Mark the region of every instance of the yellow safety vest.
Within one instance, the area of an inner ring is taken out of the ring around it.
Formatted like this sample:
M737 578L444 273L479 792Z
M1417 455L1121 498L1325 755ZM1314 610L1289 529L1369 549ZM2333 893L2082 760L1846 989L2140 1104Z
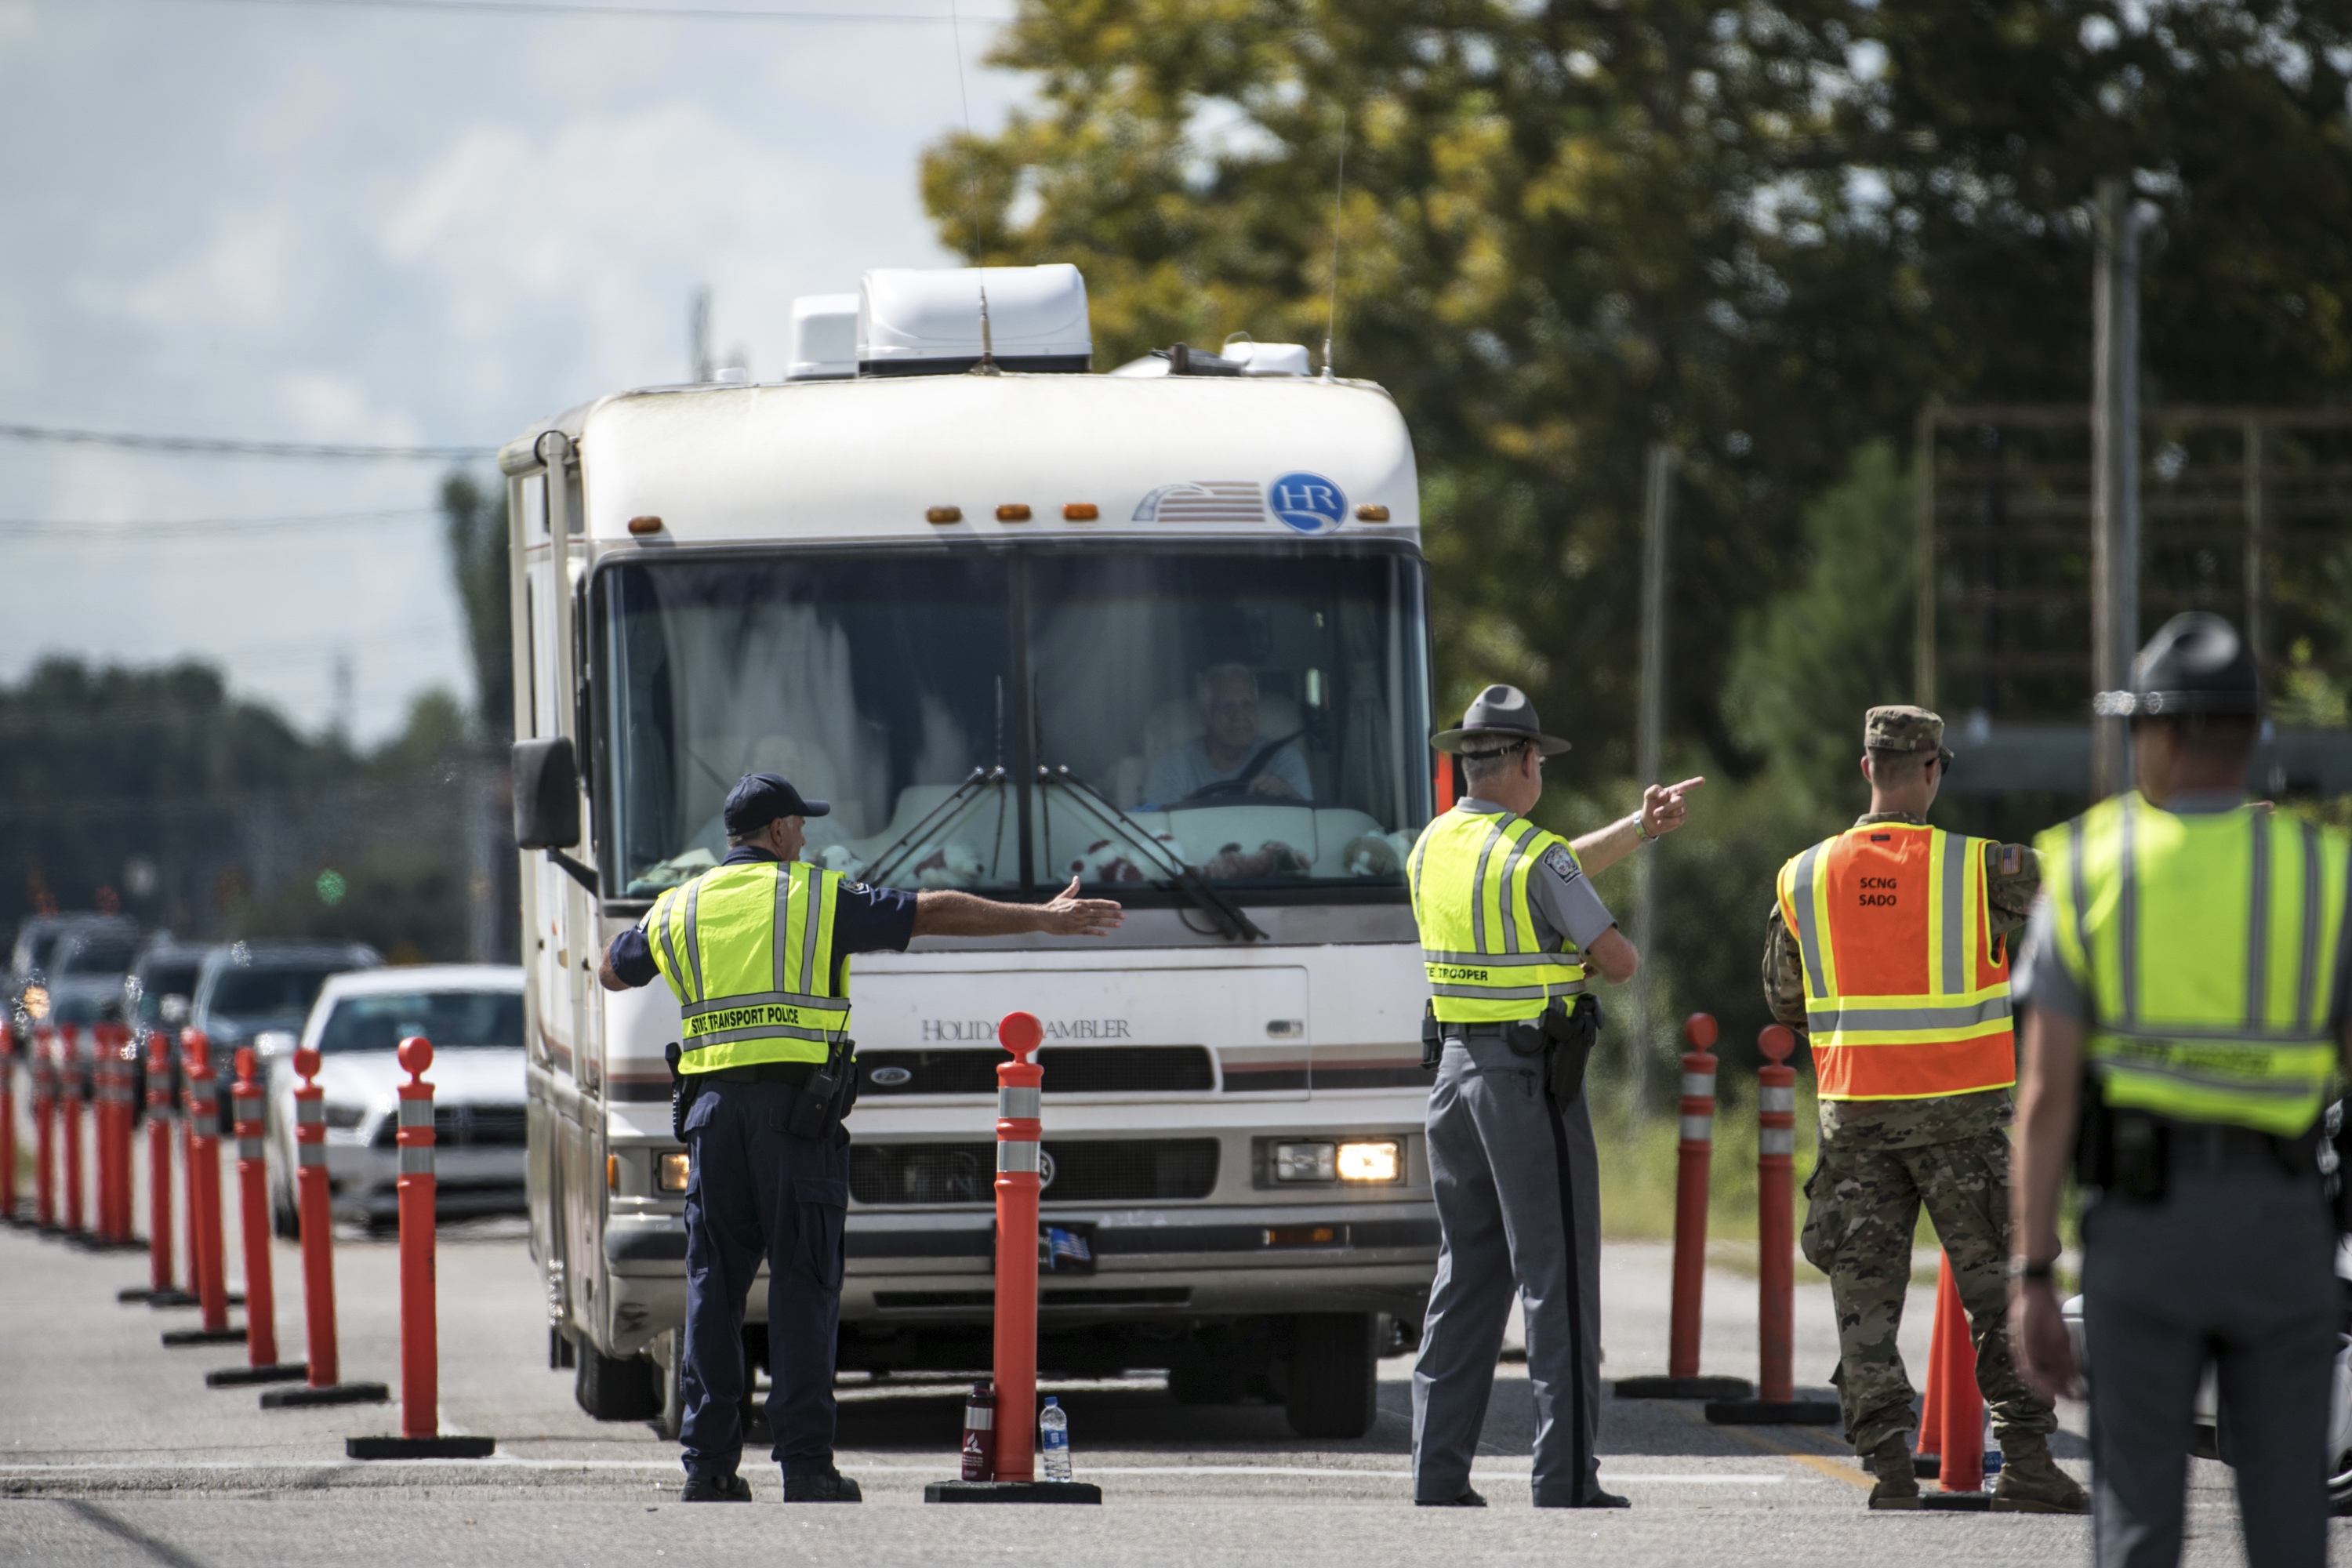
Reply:
M1496 1022L1535 1017L1551 998L1582 992L1584 970L1574 945L1562 935L1558 950L1541 950L1528 886L1542 858L1556 846L1574 859L1569 842L1515 815L1472 813L1456 808L1438 817L1423 832L1410 858L1411 890L1435 1017L1444 1022Z
M719 867L661 895L642 923L658 968L681 1004L684 1026L680 1069L689 1074L766 1063L822 1062L848 1023L846 961L838 990L835 988L833 939L842 874L801 863L760 862Z
M2219 814L2172 815L2132 793L2104 802L2038 839L2053 908L2055 950L2093 1008L2085 1051L2107 1103L2190 1121L2230 1123L2287 1138L2301 1134L2317 1120L2337 1054L2330 1031L2347 910L2347 844L2342 834L2315 828L2294 816L2245 807Z

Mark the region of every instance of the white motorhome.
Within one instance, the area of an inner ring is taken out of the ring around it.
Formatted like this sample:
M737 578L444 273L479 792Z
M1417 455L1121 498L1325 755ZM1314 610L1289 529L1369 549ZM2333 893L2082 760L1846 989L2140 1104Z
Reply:
M1375 1355L1416 1336L1438 1248L1422 1128L1423 992L1402 864L1440 788L1429 747L1428 637L1412 447L1394 404L1375 384L1311 376L1299 347L1238 343L1093 373L1083 284L1074 268L868 273L860 294L803 301L786 383L660 387L606 396L530 430L500 453L510 488L519 776L529 1037L531 1241L547 1282L551 1364L577 1366L580 1403L596 1415L675 1420L686 1156L671 1134L664 1048L681 1030L666 986L607 994L594 980L601 950L656 896L721 858L720 799L743 772L775 770L834 809L810 824L810 857L877 884L1041 900L1076 877L1129 909L1110 939L936 940L855 962L856 1108L840 1349L843 1371L985 1370L992 1305L994 1020L1017 1008L1044 1020L1045 1191L1040 1366L1073 1376L1163 1367L1181 1401L1280 1398L1303 1435L1357 1436L1371 1424Z

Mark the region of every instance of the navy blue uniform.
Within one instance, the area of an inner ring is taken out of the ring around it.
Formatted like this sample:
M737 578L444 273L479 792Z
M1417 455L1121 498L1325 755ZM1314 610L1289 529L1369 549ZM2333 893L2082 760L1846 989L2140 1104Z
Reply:
M769 1267L768 1328L772 1387L767 1405L774 1457L787 1479L831 1476L836 1418L834 1387L847 1187L849 1135L844 1129L826 1145L790 1136L784 1129L797 1089L785 1083L705 1080L685 1126L691 1160L686 1203L688 1304L679 1380L684 1467L690 1477L725 1478L736 1473L741 1452L740 1405L748 1375L741 1350L745 1301L762 1261ZM836 901L834 946L836 966L853 953L903 950L913 934L915 894L845 884ZM617 976L633 986L649 984L660 973L643 932L634 927L614 938L607 955ZM742 845L722 865L776 860L764 849Z

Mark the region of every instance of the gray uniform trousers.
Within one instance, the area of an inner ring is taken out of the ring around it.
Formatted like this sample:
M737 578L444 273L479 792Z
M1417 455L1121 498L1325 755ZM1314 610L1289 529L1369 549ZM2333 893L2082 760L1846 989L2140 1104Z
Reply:
M1543 1090L1541 1057L1518 1057L1498 1038L1447 1039L1430 1100L1425 1131L1443 1244L1412 1382L1413 1485L1417 1501L1449 1501L1467 1489L1514 1290L1523 1299L1529 1374L1537 1415L1532 1488L1537 1506L1575 1506L1597 1490L1595 1447L1599 1408L1599 1232L1597 1155L1585 1097L1555 1115Z
M2145 1203L2103 1194L2083 1216L2084 1325L2090 1385L2094 1559L2096 1568L2172 1568L2182 1555L2186 1470L2194 1402L2205 1363L2215 1362L2225 1447L2232 1462L2247 1563L2253 1568L2321 1568L2327 1551L2326 1440L2341 1299L2332 1268L2336 1237L2315 1175L2294 1177L2273 1164L2200 1170L2175 1163L2164 1199Z

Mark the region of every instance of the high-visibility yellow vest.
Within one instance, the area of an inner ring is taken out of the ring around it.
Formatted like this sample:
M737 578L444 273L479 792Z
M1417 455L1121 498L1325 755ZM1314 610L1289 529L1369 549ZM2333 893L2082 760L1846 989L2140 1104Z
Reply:
M760 862L719 867L661 895L642 923L658 968L681 1004L684 1026L680 1069L688 1074L765 1063L822 1062L849 1020L845 961L838 989L835 986L833 941L841 873L800 863Z
M1880 821L1858 826L1808 849L1784 865L1776 884L1782 920L1799 945L1804 974L1809 1032L1822 1099L1865 1100L1940 1097L2008 1087L2016 1078L2007 953L1996 952L1990 927L1984 841L1920 825Z
M1438 817L1423 832L1409 859L1412 897L1435 1017L1445 1022L1496 1022L1535 1017L1552 998L1582 992L1584 970L1575 947L1562 935L1555 950L1542 950L1528 887L1542 858L1555 847L1574 859L1568 841L1515 815L1473 813L1457 808Z
M2251 806L2217 814L2173 815L2132 794L2115 797L2040 837L2055 949L2092 1008L2085 1054L2108 1104L2186 1121L2233 1124L2287 1138L2302 1134L2317 1120L2337 1055L2329 1027L2345 933L2348 847L2344 835Z

